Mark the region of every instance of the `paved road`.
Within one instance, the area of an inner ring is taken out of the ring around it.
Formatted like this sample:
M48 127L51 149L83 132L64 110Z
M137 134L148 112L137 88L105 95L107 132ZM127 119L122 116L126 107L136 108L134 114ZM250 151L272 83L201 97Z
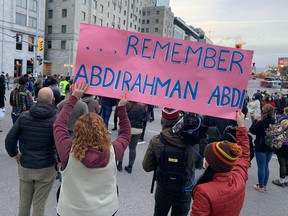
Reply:
M118 173L117 179L120 192L119 203L119 210L116 216L152 216L154 205L154 195L150 193L150 189L152 177L152 173L147 173L143 171L141 163L147 147L148 143L137 146L137 156L132 174L129 174L124 171ZM287 215L288 210L287 203L287 199L288 187L281 188L272 184L271 181L274 178L278 178L278 172L279 166L276 157L273 157L270 166L270 178L268 186L269 190L263 194L256 191L251 186L257 182L257 170L254 158L252 165L249 171L249 179L247 183L245 202L242 211L241 216L282 216ZM6 152L4 146L4 140L6 135L12 124L10 116L11 109L7 101L7 113L5 119L0 122L1 128L4 131L0 133L0 184L0 216L16 216L18 211L18 181L17 166L14 160L9 157ZM155 122L148 123L145 138L147 142L156 134L160 132L160 120L161 108L155 108ZM59 182L56 181L50 195L46 208L46 216L56 216L56 204L55 195ZM259 87L259 80L250 80L248 87L249 96L258 89L263 89ZM128 152L125 152L124 165L128 162ZM247 118L246 122L247 128L252 123ZM118 132L113 132L112 137L114 139ZM202 171L197 171L196 175L199 176ZM276 89L268 89L271 93ZM6 96L8 99L9 91ZM114 120L111 117L111 122ZM112 128L112 123L109 128Z

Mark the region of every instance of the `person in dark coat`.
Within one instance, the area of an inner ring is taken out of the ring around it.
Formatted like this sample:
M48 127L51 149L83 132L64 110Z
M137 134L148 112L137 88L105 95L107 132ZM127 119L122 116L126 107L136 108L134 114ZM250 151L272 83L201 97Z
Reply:
M285 140L283 143L281 148L274 151L277 156L279 164L279 179L272 180L272 183L278 186L283 187L288 187L288 140ZM286 131L288 130L288 107L286 107L285 106L283 115L279 118L278 122L281 124L282 128Z
M4 75L0 75L0 108L6 107L5 106L5 101L4 103L5 95L5 77Z
M274 150L268 147L265 143L265 131L269 126L271 124L275 124L275 119L273 118L274 114L274 108L271 104L267 104L262 108L262 112L261 116L256 116L254 117L254 121L251 126L249 130L252 134L256 135L256 138L254 142L255 146L255 155L257 163L258 171L258 183L254 185L253 186L254 189L260 192L265 192L267 189L267 185L269 177L269 163L271 159L274 152Z
M18 164L19 184L20 195L19 200L19 215L30 215L31 205L33 205L32 215L44 216L45 204L53 185L56 174L56 149L53 137L53 124L56 118L57 109L53 104L54 99L52 90L49 88L43 88L39 91L38 96L37 103L32 106L29 111L26 111L21 114L5 138L5 148L10 157L14 158ZM22 148L20 153L17 147L17 142L21 134L23 142Z
M5 77L1 75L0 76L0 109L4 109L5 105ZM1 128L0 131L1 132L2 132Z
M128 116L131 126L131 140L129 144L129 160L128 165L123 168L129 173L133 172L132 171L132 168L134 164L136 157L136 149L139 138L142 132L143 127L142 120L144 113L144 104L136 102L131 101L126 104L126 107L128 115ZM122 165L124 154L118 161L117 167L118 171L122 171Z

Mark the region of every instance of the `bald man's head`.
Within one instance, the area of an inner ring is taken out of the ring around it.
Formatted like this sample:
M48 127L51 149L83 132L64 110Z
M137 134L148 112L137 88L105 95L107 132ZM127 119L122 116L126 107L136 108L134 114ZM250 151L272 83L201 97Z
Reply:
M40 90L38 93L37 102L41 103L52 104L54 99L54 95L52 90L48 87L45 87L41 89Z

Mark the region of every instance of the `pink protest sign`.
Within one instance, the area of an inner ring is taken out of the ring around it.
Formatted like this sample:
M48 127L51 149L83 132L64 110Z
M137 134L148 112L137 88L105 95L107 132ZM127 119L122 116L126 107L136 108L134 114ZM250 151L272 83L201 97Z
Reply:
M129 100L203 114L225 118L234 119L236 110L241 109L244 99L250 73L253 51L244 50L201 43L160 37L145 34L81 23L74 77L74 82L85 82L89 84L88 93L101 96L120 98L124 92Z

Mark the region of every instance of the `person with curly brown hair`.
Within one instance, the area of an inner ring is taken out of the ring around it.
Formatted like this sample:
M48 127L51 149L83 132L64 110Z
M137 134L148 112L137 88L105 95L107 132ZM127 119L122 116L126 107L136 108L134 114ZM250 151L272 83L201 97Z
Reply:
M119 102L119 134L116 140L111 142L110 136L107 128L102 118L95 113L87 113L80 117L76 122L74 128L74 137L72 141L67 130L67 122L74 106L81 97L87 88L87 84L81 83L75 87L72 95L64 106L57 118L54 125L54 137L58 153L61 161L62 177L62 182L57 210L57 214L63 216L92 216L115 215L118 209L118 203L116 177L117 171L116 166L116 162L123 154L131 139L131 127L126 110L125 106L127 102L124 95Z

